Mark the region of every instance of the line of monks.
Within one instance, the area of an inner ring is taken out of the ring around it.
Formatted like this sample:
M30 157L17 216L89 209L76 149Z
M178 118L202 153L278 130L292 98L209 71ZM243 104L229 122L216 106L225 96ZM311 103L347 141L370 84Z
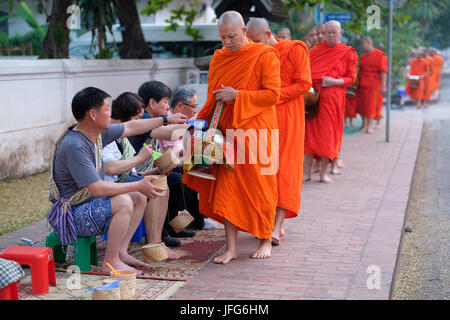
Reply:
M382 44L378 44L378 48L373 48L371 37L366 37L361 40L361 46L363 54L360 58L358 69L358 74L354 84L347 89L346 100L345 118L349 120L351 128L354 126L353 120L359 113L363 120L363 124L360 130L369 133L374 133L371 124L375 119L376 123L375 129L379 127L382 114L383 99L387 91L387 66L388 60L382 50ZM438 54L436 48L425 48L421 47L412 51L404 73L406 84L405 90L412 100L416 101L416 109L427 108L432 94L439 89L441 77L441 70L443 67L443 57Z
M217 101L224 104L218 128L223 134L229 129L266 129L267 136L258 136L258 140L271 141L272 130L278 130L278 146L268 144L256 152L248 141L244 139L246 159L254 153L273 155L273 147L278 149L278 171L267 174L260 173L272 165L257 159L256 163L234 164L234 170L230 171L226 166L217 164L211 165L208 171L217 179L208 180L184 173L183 182L199 193L199 210L203 214L225 225L226 250L214 259L214 263L225 264L238 257L237 242L238 230L250 233L259 239L259 245L251 257L257 259L270 258L273 246L278 246L286 232L283 227L284 219L297 217L300 211L302 182L311 180L314 158L320 166L320 182L333 183L328 173L331 163L331 173L339 174L338 168L343 166L339 159L343 138L347 88L359 81L356 99L361 102L358 111L366 118L364 130L371 133L371 119L378 119L380 97L386 90L387 59L381 51L373 47L371 38L363 38L362 43L364 54L360 60L358 73L358 56L354 48L341 42L342 30L339 21L329 21L309 32L304 42L290 39L290 31L284 27L275 37L264 18L250 18L246 26L241 15L235 11L227 11L221 15L218 21L218 30L223 46L215 52L210 62L208 84L208 99L196 118L209 121L214 113ZM319 105L317 114L314 118L305 120L305 107L303 95L312 89L319 93Z

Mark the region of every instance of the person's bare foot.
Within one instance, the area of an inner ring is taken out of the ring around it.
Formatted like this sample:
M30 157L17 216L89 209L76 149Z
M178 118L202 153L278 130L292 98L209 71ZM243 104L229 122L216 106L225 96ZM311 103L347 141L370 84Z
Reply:
M368 134L373 134L374 132L372 129L368 128L366 132Z
M272 237L271 241L271 245L274 246L279 246L280 244L280 239L273 237Z
M320 171L320 163L319 161L315 161L315 163L313 167L313 172L316 173Z
M337 166L333 165L332 166L330 173L334 175L340 175L341 173Z
M285 236L285 232L284 228L282 228L280 233L280 237L284 237Z
M168 255L168 259L171 260L175 260L180 258L183 256L180 253L175 250L171 249L167 247L166 246L166 250Z
M258 249L255 251L251 257L251 258L258 259L265 259L270 257L271 255L272 243L271 245L272 239L260 239L260 243Z
M280 242L281 232L279 232L275 230L273 230L272 235L271 242L272 246L276 246L280 245Z
M223 254L218 256L214 258L213 262L217 264L226 264L232 260L237 258L237 253L230 250L226 250Z
M337 168L345 168L345 166L342 160L338 159L337 158L336 163Z
M119 271L127 270L132 271L136 273L136 275L141 275L144 273L140 270L138 270L125 263L124 262L119 260L120 261L114 262L109 262L109 263L115 270ZM101 268L101 272L109 274L112 271L106 264L107 261L105 260L102 265Z
M135 258L127 253L126 254L120 253L119 256L122 262L132 267L141 268L147 268L151 266L148 264Z
M323 183L328 184L334 183L334 181L326 175L322 176L324 177L321 177L320 181Z

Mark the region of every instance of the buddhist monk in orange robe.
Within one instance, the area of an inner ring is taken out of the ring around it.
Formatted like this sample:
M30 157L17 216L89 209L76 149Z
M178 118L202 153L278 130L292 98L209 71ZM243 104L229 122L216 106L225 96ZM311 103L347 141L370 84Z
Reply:
M423 56L426 61L427 61L428 67L428 72L424 79L424 89L423 100L424 106L426 109L428 105L427 105L430 100L432 90L433 82L433 73L435 61L428 53L428 51L425 47L423 50Z
M316 91L320 91L318 114L313 120L306 119L305 144L305 170L306 180L311 180L311 168L313 156L321 157L320 180L325 183L332 183L333 181L328 177L327 172L329 162L337 159L340 150L344 128L345 98L346 87L353 83L356 75L356 68L358 57L354 48L339 42L342 35L342 31L339 21L328 21L325 25L325 42L317 45L310 51L311 70L313 86Z
M322 44L325 40L325 24L321 24L317 26L316 27L316 32L317 42L313 45Z
M380 90L377 101L376 112L376 124L375 129L379 128L380 124L380 121L383 116L382 111L383 105L383 101L385 94ZM384 44L380 42L374 46L378 49L384 52ZM383 57L384 61L383 64L388 65L388 58L385 54ZM387 93L387 89L386 87L386 91Z
M318 34L318 30L317 32L318 27L314 27L305 35L304 40L304 42L308 48L309 50L317 44L319 43Z
M416 108L421 108L423 104L424 84L424 78L428 72L428 64L425 59L423 59L421 55L418 51L414 50L412 54L413 59L410 61L409 66L410 66L409 70L405 89L408 94L411 98L411 99L416 100ZM410 77L413 76L420 76L420 85L416 88L411 88L410 83L411 82Z
M284 27L280 29L277 34L279 39L286 40L291 40L291 33L289 28Z
M357 111L363 119L363 124L360 130L367 133L373 133L372 126L372 120L377 118L380 93L384 95L387 90L387 59L382 51L373 47L372 39L369 37L361 38L361 47L364 54L360 58L359 64L357 97Z
M434 48L430 48L429 53L433 60L431 78L431 89L430 87L431 93L439 89L440 84L441 70L443 66L443 59L441 56L437 55L437 50Z
M249 161L250 153L254 154L255 151L248 139L236 144L237 138L232 136L236 156L242 148L245 152L245 163L235 162L233 172L223 165L215 165L209 170L216 180L201 179L185 173L183 179L188 186L199 193L199 208L201 213L225 225L226 241L226 251L214 259L215 263L225 264L237 257L237 230L248 232L260 239L259 247L251 257L259 259L268 258L271 254L271 239L278 199L276 175L277 170L278 140L272 138L277 136L278 130L275 105L280 97L280 64L278 51L272 47L259 43L254 43L246 37L246 28L242 17L237 11L227 11L220 16L218 23L218 31L224 48L215 51L210 63L208 85L208 99L196 118L210 121L213 114L216 101L225 102L218 128L228 138L231 130L241 129L245 133L254 131L259 145L259 156L253 163ZM267 155L268 159L261 159L260 154Z
M272 245L278 245L283 231L283 223L285 218L297 217L300 210L303 173L303 158L305 123L305 115L303 94L309 91L312 85L311 78L309 54L307 46L301 41L291 41L281 40L273 35L266 21L260 18L251 18L247 24L247 35L251 40L271 46L277 49L280 54L281 76L281 91L280 98L276 106L278 127L279 127L279 169L277 173L278 197L277 210L274 229L272 235Z
M345 120L349 119L349 123L350 127L354 127L353 120L354 119L355 119L357 115L356 111L357 107L356 98L355 94L353 90L347 90L346 95Z

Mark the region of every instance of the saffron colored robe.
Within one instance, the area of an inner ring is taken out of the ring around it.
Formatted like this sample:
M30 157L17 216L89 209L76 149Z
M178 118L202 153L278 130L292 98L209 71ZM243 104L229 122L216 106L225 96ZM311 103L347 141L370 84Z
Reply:
M387 72L387 61L384 54L381 50L374 48L372 51L361 56L359 63L359 72L358 74L359 84L356 97L357 97L357 112L363 117L375 119L377 118L379 97L382 84L382 79L380 73Z
M382 118L383 116L382 112L384 95L380 92L382 91L380 89L378 96L378 98L376 104L376 110L375 119L378 120ZM386 67L386 71L388 68L388 57L384 55L383 58L384 59L383 63Z
M410 66L409 75L414 76L424 76L428 71L428 64L425 59L421 58L415 58L410 62ZM419 87L415 89L411 88L409 84L410 82L409 78L408 77L406 84L405 90L412 99L416 100L423 99L424 87L424 78L420 79L420 83Z
M210 63L208 83L208 98L198 115L197 119L211 120L216 102L213 90L222 89L221 84L239 90L235 100L225 103L223 109L218 128L223 134L227 135L226 129L242 129L245 133L253 131L256 135L258 145L263 137L267 141L266 145L258 146L259 154L254 164L249 161L249 152L256 152L247 139L245 139L245 164L239 164L235 159L233 172L222 165L215 165L210 168L210 173L216 177L215 181L200 178L184 173L183 182L199 193L199 212L221 223L226 219L240 230L247 232L261 239L271 239L278 199L276 176L277 169L278 141L272 144L272 132L277 133L277 122L275 105L278 101L280 94L280 64L278 51L274 48L260 43L255 43L250 40L248 44L236 52L230 52L225 47L215 51ZM238 149L243 147L234 136L234 156L238 154ZM263 159L259 156L265 153L267 159ZM266 134L260 134L261 130L267 130Z
M273 46L280 52L281 76L281 91L280 98L276 106L278 127L279 127L279 169L277 174L278 196L278 207L286 209L286 218L296 217L299 212L301 204L301 192L303 176L303 158L305 127L305 116L303 94L309 91L312 84L311 77L309 53L306 45L300 41L284 41L277 38L279 42Z
M356 75L356 67L358 60L358 56L353 48L342 43L329 47L325 42L313 47L310 52L311 70L312 80L314 89L317 91L321 88L322 79L326 76L337 79L342 78L344 82L343 86L323 87L320 92L319 106L317 115L313 120L306 119L305 144L305 154L309 154L319 157L326 157L332 160L338 156L341 146L344 127L345 103L345 97L346 87L353 83Z
M434 63L433 66L432 74L431 89L432 92L438 89L439 89L440 83L441 74L441 70L443 66L443 58L437 54L433 56Z
M351 96L353 95L346 94L346 103L345 114L345 118L349 118L353 119L356 118L356 109L357 105L356 100L356 96Z

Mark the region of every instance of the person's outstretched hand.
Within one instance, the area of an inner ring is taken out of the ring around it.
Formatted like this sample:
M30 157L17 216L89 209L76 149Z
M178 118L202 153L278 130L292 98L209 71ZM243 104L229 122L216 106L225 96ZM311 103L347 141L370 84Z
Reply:
M169 124L182 124L186 122L188 120L186 115L185 115L181 113L177 113L177 114L168 115L167 119Z

